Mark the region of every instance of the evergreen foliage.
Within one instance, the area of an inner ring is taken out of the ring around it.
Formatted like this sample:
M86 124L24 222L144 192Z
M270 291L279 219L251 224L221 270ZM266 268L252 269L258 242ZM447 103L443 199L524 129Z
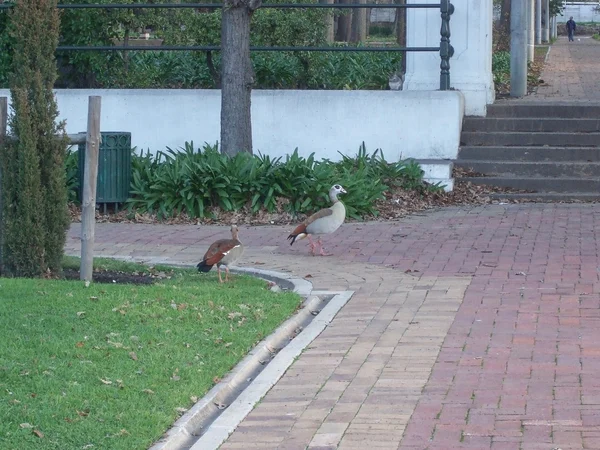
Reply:
M64 124L57 124L58 110L52 89L57 76L56 64L54 55L59 37L59 13L56 0L19 0L11 12L11 36L14 43L14 50L9 80L12 102L9 125L14 140L7 141L1 154L2 176L4 247L4 273L15 276L40 276L44 274L60 272L69 219L67 205L67 192L64 167L67 145Z

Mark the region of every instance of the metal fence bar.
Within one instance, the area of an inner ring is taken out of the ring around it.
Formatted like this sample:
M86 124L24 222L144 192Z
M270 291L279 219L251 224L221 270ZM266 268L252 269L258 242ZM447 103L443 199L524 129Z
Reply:
M381 52L400 51L423 52L433 52L440 51L440 47L333 47L311 47L307 46L303 47L297 47L260 46L256 47L250 47L250 51L279 51L283 52L300 51L338 52ZM58 46L57 51L162 51L219 51L221 46Z
M450 44L450 18L454 11L454 7L450 2L450 0L442 0L441 7L440 7L442 23L440 32L441 36L440 47L440 55L441 59L440 68L441 69L440 76L440 90L447 90L451 89L450 82L450 63L449 61L454 52L454 48Z
M250 47L250 51L268 51L291 52L295 51L338 52L427 52L439 52L441 60L440 67L440 90L450 90L450 59L454 53L454 49L450 44L450 18L454 11L454 7L449 0L440 0L440 3L432 4L360 4L304 3L263 4L260 8L288 9L286 8L303 9L319 8L338 9L370 8L405 9L440 9L442 22L440 32L441 38L439 47L349 47L345 46L315 47L281 47L277 46L269 47L262 46ZM173 4L155 3L139 3L137 4L60 4L56 6L61 9L162 9L221 9L224 5L220 3L177 3ZM72 46L66 45L57 47L57 51L220 51L220 46L209 45L205 46ZM15 4L0 4L0 10L11 8Z
M189 3L167 4L140 4L57 4L58 9L103 9L107 10L114 9L222 9L223 3ZM289 4L262 4L260 9L267 8L283 9L292 8L317 8L340 9L365 8L400 9L427 9L440 8L441 4L373 4L319 4L321 3L295 4L291 3ZM8 9L14 6L14 4L0 4L0 9Z

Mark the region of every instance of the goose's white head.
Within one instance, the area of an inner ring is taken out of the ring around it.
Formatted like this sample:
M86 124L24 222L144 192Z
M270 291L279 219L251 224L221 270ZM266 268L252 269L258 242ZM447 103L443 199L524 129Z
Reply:
M341 194L346 194L347 192L341 185L337 184L333 186L332 187L329 192L329 196L332 202L334 203L339 200L338 199L338 195Z

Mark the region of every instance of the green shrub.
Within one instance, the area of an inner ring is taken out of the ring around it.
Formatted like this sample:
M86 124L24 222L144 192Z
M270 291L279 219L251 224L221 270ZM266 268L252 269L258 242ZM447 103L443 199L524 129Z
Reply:
M77 150L73 150L72 148L69 148L65 160L65 175L67 190L67 196L69 202L77 202L79 184L78 161L78 157Z
M0 151L0 162L3 172L2 184L3 206L3 268L7 274L18 276L38 276L49 273L56 274L60 272L69 220L67 206L67 193L65 175L65 159L67 144L63 123L57 124L58 110L52 89L57 76L56 62L54 55L59 38L59 16L55 1L22 0L10 11L11 31L14 47L9 80L12 101L12 111L9 117L9 125L16 139L6 144Z
M498 84L506 82L510 76L510 52L506 51L501 51L493 53L492 58L492 68L494 83Z
M194 149L193 143L186 143L180 152L168 149L153 156L148 152L134 157L131 194L128 204L131 210L156 213L163 218L185 212L192 217L209 217L212 208L217 207L225 211L235 211L246 208L255 213L262 208L270 212L276 211L279 204L284 204L287 211L293 214L307 214L329 205L328 192L332 184L341 183L349 192L343 199L350 217L358 218L377 215L376 201L383 198L383 194L388 188L424 189L423 172L414 161L387 162L379 149L370 155L363 143L356 157L343 156L341 161L333 162L326 160L316 161L313 153L307 157L300 156L297 149L283 159L245 153L241 153L232 158L221 154L217 145L204 144L203 148Z

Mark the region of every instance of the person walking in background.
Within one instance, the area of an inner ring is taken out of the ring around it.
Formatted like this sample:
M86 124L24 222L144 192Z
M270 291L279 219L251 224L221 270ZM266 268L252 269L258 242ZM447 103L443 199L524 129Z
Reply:
M574 41L574 33L576 28L576 24L572 16L571 16L569 20L566 24L567 31L568 33L568 37L569 41Z

